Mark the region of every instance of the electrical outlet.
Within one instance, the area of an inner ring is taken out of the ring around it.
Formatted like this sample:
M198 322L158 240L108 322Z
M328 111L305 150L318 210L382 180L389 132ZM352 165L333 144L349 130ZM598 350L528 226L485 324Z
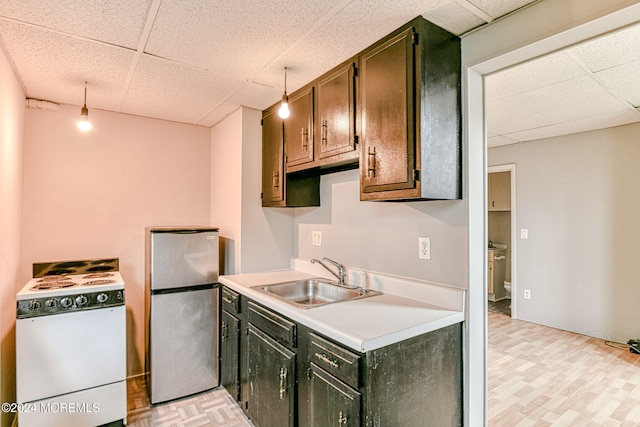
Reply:
M320 231L312 231L312 245L315 246L322 246L322 232Z
M418 258L421 259L430 260L431 258L431 248L430 237L419 237L418 240Z
M531 291L527 289L525 289L524 292L524 299L531 299Z
M528 229L521 229L521 233L520 238L523 239L528 239Z

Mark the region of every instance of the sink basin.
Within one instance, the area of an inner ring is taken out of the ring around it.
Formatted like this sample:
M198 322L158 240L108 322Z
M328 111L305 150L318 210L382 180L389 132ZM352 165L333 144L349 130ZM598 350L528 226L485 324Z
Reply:
M266 285L261 285L255 288L268 294L279 298L300 308L305 309L343 301L347 301L364 298L382 294L376 291L365 291L359 288L352 288L341 286L334 282L323 279L314 278Z

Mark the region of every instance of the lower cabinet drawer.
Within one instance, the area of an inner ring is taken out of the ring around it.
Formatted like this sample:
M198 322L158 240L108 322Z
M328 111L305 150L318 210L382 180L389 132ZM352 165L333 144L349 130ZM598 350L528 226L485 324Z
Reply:
M277 341L289 348L294 348L297 346L296 333L296 324L272 311L255 303L250 301L248 305L248 321L270 336Z
M355 353L353 353L334 343L313 333L310 333L310 341L309 356L310 362L314 363L352 387L356 389L360 387L361 356Z

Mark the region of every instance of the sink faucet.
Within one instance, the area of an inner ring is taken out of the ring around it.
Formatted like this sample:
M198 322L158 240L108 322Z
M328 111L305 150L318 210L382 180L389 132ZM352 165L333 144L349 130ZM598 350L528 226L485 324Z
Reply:
M322 266L339 280L339 285L345 286L345 280L346 270L345 266L337 262L326 257L321 258L327 262L337 267L338 271L337 273L333 271L330 267L320 260L316 259L311 259L311 263L318 263Z

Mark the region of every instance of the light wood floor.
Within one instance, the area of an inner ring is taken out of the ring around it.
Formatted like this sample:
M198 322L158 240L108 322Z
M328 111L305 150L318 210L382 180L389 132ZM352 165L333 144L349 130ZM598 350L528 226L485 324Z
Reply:
M585 336L512 319L508 316L489 311L489 385L489 427L548 426L640 426L640 355L632 354L626 349L618 349L606 345L603 341Z

